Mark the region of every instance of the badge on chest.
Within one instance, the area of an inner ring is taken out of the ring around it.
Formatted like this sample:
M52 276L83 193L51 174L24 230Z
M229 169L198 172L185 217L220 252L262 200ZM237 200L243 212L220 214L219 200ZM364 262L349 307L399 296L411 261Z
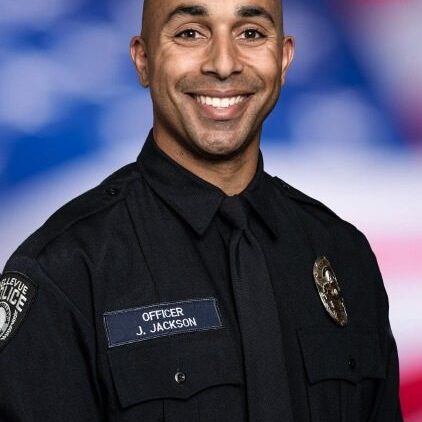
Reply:
M316 259L313 270L314 280L321 300L326 310L331 317L338 325L343 326L347 325L348 319L346 308L336 276L332 267L328 259L323 256L321 256Z
M104 323L109 347L113 347L126 344L153 339L159 337L197 331L222 328L223 326L216 299L214 298L202 298L182 301L149 305L136 308L127 309L104 313Z

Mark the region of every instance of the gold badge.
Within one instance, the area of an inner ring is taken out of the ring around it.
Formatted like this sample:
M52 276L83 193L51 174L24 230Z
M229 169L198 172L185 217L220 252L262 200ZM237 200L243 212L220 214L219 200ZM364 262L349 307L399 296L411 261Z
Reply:
M345 326L348 322L348 318L343 298L342 298L340 289L334 272L329 261L326 257L323 256L316 259L313 269L313 274L316 286L321 300L325 308L334 321L341 326Z

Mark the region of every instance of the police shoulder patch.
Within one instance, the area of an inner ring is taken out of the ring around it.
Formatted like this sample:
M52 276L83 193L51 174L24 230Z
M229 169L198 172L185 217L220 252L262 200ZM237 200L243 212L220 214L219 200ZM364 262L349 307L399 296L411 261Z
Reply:
M25 275L17 272L7 272L0 277L0 351L16 333L25 318L33 300L36 294L37 288L35 284Z

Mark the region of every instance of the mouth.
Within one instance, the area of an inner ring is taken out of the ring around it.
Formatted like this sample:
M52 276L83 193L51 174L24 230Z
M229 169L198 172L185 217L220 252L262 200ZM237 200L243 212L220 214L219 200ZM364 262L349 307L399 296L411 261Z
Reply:
M196 103L196 107L203 116L209 119L221 121L233 119L240 116L244 112L246 105L253 94L237 93L238 92L228 93L210 93L189 93L188 96Z
M227 97L216 97L200 95L191 95L199 104L206 105L219 109L224 109L241 103L247 99L249 95L242 95Z

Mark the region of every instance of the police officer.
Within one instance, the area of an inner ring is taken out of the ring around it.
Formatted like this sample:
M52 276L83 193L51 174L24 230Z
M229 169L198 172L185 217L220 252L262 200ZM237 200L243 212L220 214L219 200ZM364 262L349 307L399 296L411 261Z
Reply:
M280 0L203 0L194 3L177 0L145 0L142 35L132 38L131 54L143 86L150 88L154 111L154 125L136 162L119 170L94 189L64 206L19 248L7 263L0 281L0 420L10 422L91 421L197 422L226 421L277 422L400 421L397 351L388 320L388 302L375 258L364 236L320 203L264 172L259 146L262 124L277 100L293 55L293 38L284 35Z

